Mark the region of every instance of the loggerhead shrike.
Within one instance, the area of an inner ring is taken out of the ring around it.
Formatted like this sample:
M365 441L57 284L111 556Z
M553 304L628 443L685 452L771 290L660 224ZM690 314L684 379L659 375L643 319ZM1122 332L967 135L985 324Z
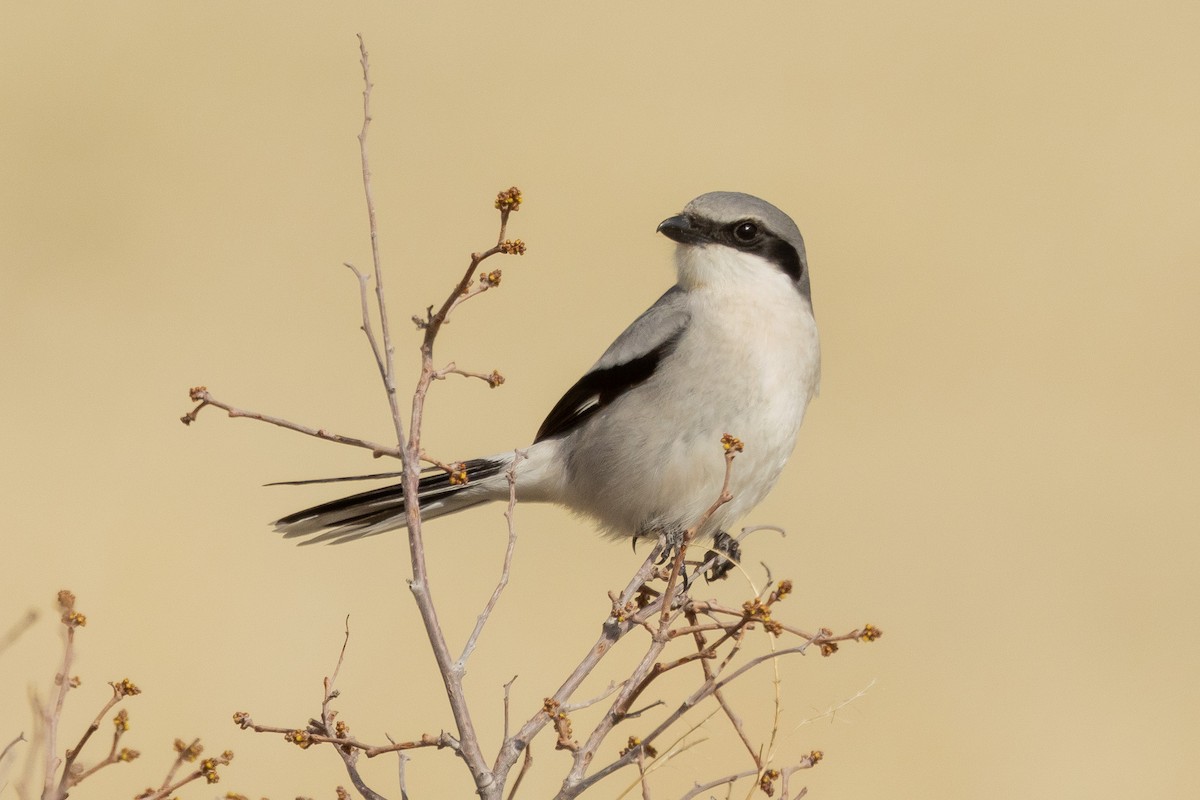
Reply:
M802 235L793 220L770 203L742 192L712 192L693 199L680 214L664 220L656 229L676 243L677 282L611 344L597 362L555 405L542 424L517 471L517 493L520 501L553 502L593 519L611 536L677 536L695 523L720 493L726 469L719 445L724 432L740 438L746 447L731 466L731 501L719 508L697 533L698 537L722 536L726 528L760 502L774 486L794 446L807 407L819 384L819 340L811 302L809 274ZM288 515L273 524L286 537L311 537L304 543L349 541L406 526L402 486L392 485L349 496ZM486 502L509 499L506 471L515 456L510 452L466 461L467 484L453 485L444 470L430 471L420 479L421 516L426 520Z

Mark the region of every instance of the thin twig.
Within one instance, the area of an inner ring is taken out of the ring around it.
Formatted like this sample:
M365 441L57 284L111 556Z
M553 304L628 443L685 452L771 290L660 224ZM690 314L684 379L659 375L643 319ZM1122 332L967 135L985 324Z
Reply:
M66 696L71 687L70 669L74 656L74 644L75 626L69 622L67 617L71 612L68 607L64 615L64 624L66 628L66 637L61 667L55 678L56 688L51 690L55 700L45 708L45 775L42 799L60 798L66 796L55 791L54 783L57 771L61 761L57 753L57 734Z
M655 571L657 561L666 547L666 538L661 536L624 589L613 601L614 613L603 627L600 636L550 699L553 704L564 704L594 670L596 666L624 635L640 624L634 615L624 615L623 609L630 605L634 596ZM512 736L505 740L497 756L494 771L499 781L503 782L509 772L534 736L552 720L544 707L535 714Z
M707 681L687 698L651 732L642 738L642 746L650 744L659 736L673 725L692 708L712 694L713 690L722 688L738 678L747 671L768 660L792 654L804 654L811 642L757 657L749 661L726 678ZM632 763L634 753L630 751L604 767L576 782L570 781L575 772L564 783L564 789L556 796L560 798L576 797L588 788L618 769Z
M421 748L449 749L457 753L460 747L457 741L445 732L438 735L423 734L420 739L402 742L396 742L389 737L390 745L373 745L348 737L333 736L316 732L311 728L307 730L265 725L261 725L240 714L237 723L240 727L260 733L272 733L281 734L290 742L297 744L333 744L340 750L344 748L359 751L368 758L389 753Z
M195 421L199 412L206 406L212 406L223 409L233 418L241 417L257 420L323 440L370 450L375 457L386 456L401 458L402 454L399 448L330 432L324 429L313 428L259 412L241 409L217 399L203 386L192 387L189 393L192 400L200 404L181 418L185 425Z
M509 736L510 714L510 698L511 688L518 676L515 674L511 680L503 684L504 693L503 698L503 736L506 740Z
M810 763L807 766L803 765L788 767L781 771L780 792L780 800L793 800L790 795L790 789L789 785L791 776L798 770L811 767L814 764ZM794 800L800 800L807 795L807 787L802 787L795 796Z
M524 750L524 756L521 767L511 786L510 790L507 796L507 800L513 800L520 785L526 774L532 765L533 760L532 755L532 747L531 743L526 743Z
M101 768L119 760L118 745L127 725L117 724L108 757L77 777L71 775L74 764L86 743L99 728L101 722L113 708L125 697L140 691L128 681L120 683L112 683L113 694L87 728L76 745L67 752L58 791L59 796L65 797L67 788L79 783L86 777Z
M386 384L387 378L387 364L378 344L370 318L369 285L370 277L361 272L351 263L345 261L344 265L352 271L358 281L362 321L360 328L366 336L369 344L381 378Z
M724 693L719 690L714 690L714 696L735 730L757 768L762 769L762 760L746 733L741 717L735 712L725 697ZM695 631L692 636L699 652L709 652L705 638L701 632ZM715 676L708 659L700 658L700 664L706 681L713 680ZM689 609L686 613L690 623L695 624L696 620L696 612Z
M134 800L162 800L173 795L176 790L189 783L203 777L210 783L214 782L215 768L220 765L226 765L233 759L233 752L226 751L219 756L203 759L199 767L172 784L172 778L188 752L200 741L196 739L190 747L180 752L169 774L168 778L157 790L149 789L137 796Z
M691 800L717 787L735 782L740 779L757 775L759 770L753 769L729 775L701 784L694 785L693 788L680 797L680 800Z
M321 726L328 737L333 738L338 732L334 722L335 712L330 711L329 704L338 694L334 687L345 657L350 634L348 614L345 620L345 628L343 642L335 668L330 676L324 679L324 694L321 709ZM368 800L385 800L368 786L357 769L357 759L358 749L347 745L343 737L337 737L343 739L335 749L343 761L345 769L353 784Z
M203 748L199 748L200 742L199 738L195 738L192 742L185 747L180 748L181 740L176 741L177 754L176 758L168 772L159 790L161 792L167 790L178 770L185 761L192 760L198 757Z
M742 449L742 443L727 433L722 440L725 446L725 473L720 494L695 524L685 531L675 554L675 560L664 595L674 597L675 586L681 572L687 547L698 530L709 521L720 507L732 500L730 485L733 460ZM664 603L660 618L660 635L666 635L672 603Z
M3 762L4 759L15 746L20 742L25 742L29 741L25 737L23 732L21 732L4 747L3 751L0 751L0 762Z
M828 708L823 712L814 716L802 720L793 728L793 732L804 726L825 718L834 718L840 710L848 706L864 696L875 685L876 679L873 678L868 684L853 695Z
M489 619L510 579L510 572L517 539L517 535L514 518L517 499L516 490L517 464L527 456L523 451L517 450L506 474L509 486L509 498L507 507L504 515L507 523L508 539L500 577L484 609L478 616L474 627L456 663L456 669L465 670L466 663L474 651L484 627Z
M473 378L481 380L488 384L490 388L496 388L505 383L505 378L500 374L498 370L494 370L490 373L482 373L472 372L460 369L454 362L450 362L447 366L435 371L432 377L436 380L441 380L450 374L459 375L468 378Z
M573 703L562 703L560 707L562 711L569 713L589 707L602 701L612 694L612 693L625 685L628 681L622 681L618 682L611 682L602 692L595 696L586 700ZM632 714L628 714L627 717L635 716Z
M398 446L402 451L405 445L405 438L395 382L394 349L385 299L384 274L382 265L376 209L372 189L372 177L368 147L368 131L373 118L371 112L370 101L373 85L370 74L369 56L362 34L357 34L364 85L363 96L363 124L358 136L365 202L368 215L371 248L383 351L383 360L381 375L388 401ZM372 342L373 350L378 361L379 348Z
M690 736L706 724L718 711L713 711L683 732L669 745L656 755L645 770L646 775L665 767L673 758L702 743L708 739L687 740ZM627 786L623 792L617 796L617 800L624 797L635 788L643 780L640 775L634 782ZM640 748L643 753L647 752L645 748Z
M406 753L400 752L398 755L398 782L401 792L401 800L408 800L409 796L407 792L406 775L406 766L410 758Z

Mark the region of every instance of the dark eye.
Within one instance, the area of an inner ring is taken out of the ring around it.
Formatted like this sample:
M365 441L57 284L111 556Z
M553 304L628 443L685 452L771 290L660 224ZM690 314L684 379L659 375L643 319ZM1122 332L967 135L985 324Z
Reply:
M739 241L745 243L751 242L758 236L759 230L758 226L754 223L749 221L744 221L737 224L733 230L734 237Z

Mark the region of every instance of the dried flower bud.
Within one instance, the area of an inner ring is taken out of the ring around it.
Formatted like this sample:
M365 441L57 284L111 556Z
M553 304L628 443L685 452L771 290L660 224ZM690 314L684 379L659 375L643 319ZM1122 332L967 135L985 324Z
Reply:
M780 774L779 770L773 769L769 769L764 771L759 781L759 789L769 797L774 796L775 790L775 782L780 778Z
M519 238L514 240L504 240L499 246L501 252L510 255L525 255L527 248L526 244Z
M752 619L767 620L771 619L771 614L769 606L756 597L754 600L743 602L743 612L745 616Z
M117 757L118 761L127 762L134 760L140 756L140 752L129 748L122 748Z
M185 743L182 739L177 738L173 745L176 752L180 754L182 760L189 762L194 762L200 756L204 749L199 740L195 740L190 744Z
M298 746L302 749L308 749L312 744L311 736L308 732L301 730L294 730L284 734L285 740Z
M728 452L732 451L739 453L744 451L744 445L742 441L728 433L725 433L721 439L721 443L725 451Z
M502 211L517 211L523 199L520 191L518 187L513 186L506 190L499 192L494 204L495 208Z
M129 730L129 719L127 711L122 708L112 720L117 731L124 732Z
M141 689L133 683L128 678L124 678L120 682L110 683L117 697L134 696L141 693Z
M870 624L866 624L862 629L858 637L861 641L868 642L874 641L882 636L883 632L881 630Z

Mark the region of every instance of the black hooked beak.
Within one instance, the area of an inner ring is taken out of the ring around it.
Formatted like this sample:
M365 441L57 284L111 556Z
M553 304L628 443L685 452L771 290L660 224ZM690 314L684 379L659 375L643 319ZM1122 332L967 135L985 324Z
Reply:
M692 224L691 220L686 216L681 214L669 218L661 222L657 228L657 232L661 233L676 242L683 244L698 244L706 241L702 231Z

